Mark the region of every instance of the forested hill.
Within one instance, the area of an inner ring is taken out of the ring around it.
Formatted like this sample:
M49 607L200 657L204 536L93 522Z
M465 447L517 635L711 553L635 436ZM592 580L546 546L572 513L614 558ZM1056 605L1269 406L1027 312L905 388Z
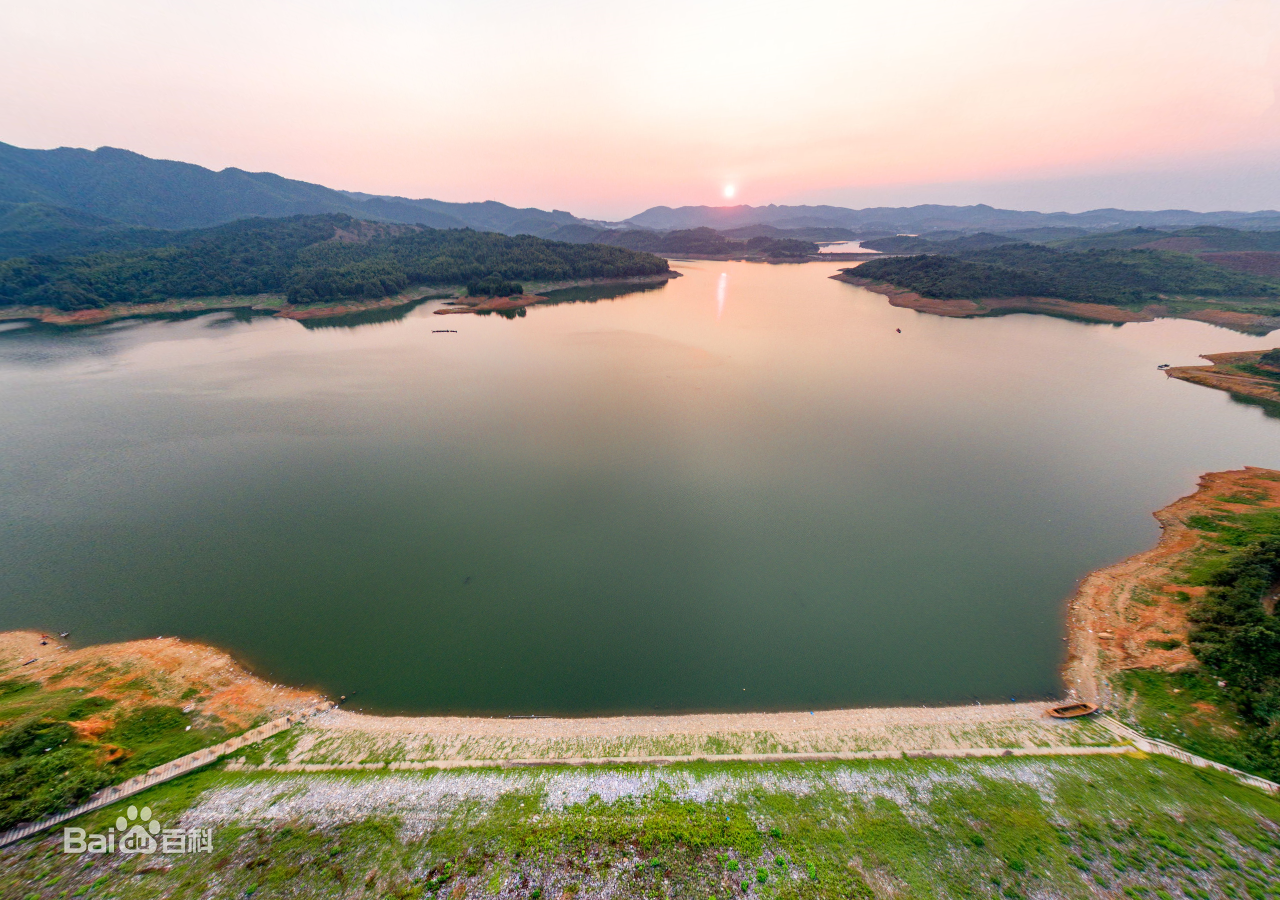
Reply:
M292 304L392 296L414 285L463 285L495 275L502 281L554 281L656 275L669 271L666 259L618 247L557 242L526 235L512 236L461 229L447 230L366 222L342 215L242 220L213 228L175 232L168 244L77 256L33 256L0 262L0 305L47 306L65 310L98 308L113 303L145 303L177 298L285 293Z
M1280 301L1280 281L1232 271L1183 254L1154 250L1093 250L1074 252L1027 244L1015 244L948 255L920 255L871 260L847 272L854 276L892 284L930 298L974 300L1028 296L1117 305L1154 303L1172 296L1263 298Z

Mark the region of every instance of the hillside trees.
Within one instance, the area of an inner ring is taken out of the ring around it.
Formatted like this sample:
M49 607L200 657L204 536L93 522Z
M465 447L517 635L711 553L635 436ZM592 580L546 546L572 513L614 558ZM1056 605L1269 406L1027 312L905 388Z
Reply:
M285 293L293 304L392 296L414 285L457 285L475 283L492 275L505 284L519 280L558 281L664 274L669 268L665 259L619 247L555 242L525 235L514 237L465 229L416 229L403 234L359 240L334 240L335 234L358 232L356 220L340 215L242 220L210 229L175 233L169 246L65 257L33 256L0 262L0 305L37 305L69 310L99 307L114 303L156 302L172 298Z
M1036 296L1113 305L1153 304L1168 295L1239 297L1280 296L1280 282L1226 270L1185 255L1153 250L1095 250L1071 252L1027 244L1012 244L952 255L924 255L871 260L850 271L853 275L889 283L937 299L973 299Z

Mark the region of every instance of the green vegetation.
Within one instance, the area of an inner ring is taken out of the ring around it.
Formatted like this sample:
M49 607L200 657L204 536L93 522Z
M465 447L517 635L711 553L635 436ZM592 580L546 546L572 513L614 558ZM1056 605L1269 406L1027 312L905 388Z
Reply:
M1231 693L1243 715L1266 733L1257 737L1270 747L1269 755L1275 760L1274 772L1280 776L1280 620L1263 606L1268 596L1273 604L1280 575L1280 535L1270 535L1244 547L1208 579L1211 588L1204 601L1191 614L1196 626L1190 635L1190 648L1208 672L1227 682ZM1265 516L1268 525L1280 526L1280 515Z
M173 242L173 232L127 226L82 211L37 203L0 203L0 259L39 254L75 253L80 254L160 246Z
M616 768L366 776L248 776L206 771L171 782L127 802L148 805L164 824L206 798L226 809L240 790L256 790L273 804L312 790L335 796L332 814L266 819L234 810L215 827L213 853L151 858L104 856L87 860L60 853L56 837L22 843L0 855L0 891L7 896L69 897L87 889L123 900L154 897L487 897L504 896L560 898L608 894L624 898L796 900L869 900L874 896L1015 898L1112 896L1188 898L1273 896L1280 879L1280 802L1227 777L1156 758L1109 757L1007 761L882 761L850 764L690 765L655 769ZM345 799L403 791L418 797L483 792L422 819L390 809L367 816L345 814ZM579 779L584 792L600 794L617 779L642 780L649 787L606 803L598 796L568 804L549 782L558 777ZM90 831L104 829L122 812L123 802L77 822ZM689 800L688 786L700 784L717 799ZM478 778L490 788L449 785Z
M31 720L10 725L0 730L0 828L7 828L18 823L32 820L75 804L112 781L111 776L96 763L94 749L75 739L75 733L67 724L48 720Z
M662 274L669 268L665 259L616 247L559 243L525 235L512 237L486 232L379 226L338 215L243 220L209 229L175 233L168 246L68 257L36 256L0 262L0 305L48 306L65 310L97 308L114 303L143 303L190 297L286 293L291 303L315 303L393 296L414 285L468 284L492 276L504 282L520 279L552 281ZM357 235L356 239L334 239L341 234Z
M1083 236L1055 242L1056 247L1073 250L1100 249L1130 249L1161 242L1173 248L1180 247L1185 252L1230 251L1280 251L1280 231L1250 231L1214 226L1198 226L1190 228L1171 231L1140 227L1116 232Z
M1239 513L1220 508L1216 513L1191 517L1187 524L1201 532L1206 543L1182 573L1186 584L1208 587L1207 595L1190 610L1189 646L1202 668L1195 672L1131 672L1123 675L1116 686L1130 697L1134 722L1143 730L1205 756L1280 781L1280 621L1273 611L1280 580L1280 510L1266 507ZM1217 499L1239 505L1255 505L1258 498L1244 493Z
M80 689L47 689L35 682L16 679L0 682L0 830L76 805L101 787L127 779L180 756L224 739L227 735L217 728L193 727L191 719L178 708L157 705L138 708L109 722L110 727L97 738L81 738L70 723L110 714L116 705L112 700L86 694Z
M8 204L30 204L92 216L93 220L71 225L69 239L74 245L80 236L90 241L103 222L116 229L123 223L161 229L203 228L253 216L276 217L338 213L362 219L419 224L437 228L473 228L510 234L547 234L576 220L570 213L532 208L516 209L494 201L462 203L380 196L354 196L313 183L291 180L269 172L251 172L230 168L217 172L192 164L150 158L118 148L31 150L0 143L0 214Z
M1174 296L1197 296L1280 299L1280 282L1226 270L1186 255L1153 250L1092 250L1074 253L1028 244L1014 244L950 255L923 255L871 260L848 272L859 277L886 282L935 299L975 299L1031 296L1123 306L1156 303Z
M1241 715L1225 688L1218 685L1218 679L1201 669L1168 673L1156 670L1129 670L1116 676L1114 685L1125 698L1131 723L1144 734L1167 741L1198 755L1265 776L1270 770L1243 735L1250 733L1250 725Z
M498 273L492 273L484 278L469 282L466 287L469 296L479 296L502 297L524 294L524 287L519 283L507 281Z
M1280 348L1276 348L1263 353L1260 358L1260 363L1266 366L1280 368Z
M901 235L879 238L861 242L864 248L890 254L942 254L953 255L969 251L981 250L1004 245L1030 242L1031 238L1014 236L1006 234L997 235L983 232L975 234L942 233L923 236Z
M1247 251L1280 251L1280 231L1250 231L1214 226L1198 226L1179 230L1167 230L1145 227L1102 233L1089 233L1079 228L1049 228L1006 231L998 234L942 231L918 235L899 235L863 240L863 247L887 253L902 254L936 253L952 255L1004 245L1026 243L1046 244L1056 249L1069 251L1150 249L1162 249L1185 253Z

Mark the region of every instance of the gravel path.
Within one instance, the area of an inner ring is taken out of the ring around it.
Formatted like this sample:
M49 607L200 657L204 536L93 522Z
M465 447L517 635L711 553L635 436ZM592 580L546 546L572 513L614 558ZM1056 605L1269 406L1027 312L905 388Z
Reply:
M903 754L966 755L998 754L1006 750L1042 753L1084 748L1114 747L1118 742L1104 726L1088 720L1058 720L1045 716L1046 702L963 707L865 709L794 713L717 714L596 718L499 719L454 717L381 717L336 710L317 715L266 751L264 760L240 765L286 770L441 767L446 764L491 764L507 762L662 761L688 759L863 758Z

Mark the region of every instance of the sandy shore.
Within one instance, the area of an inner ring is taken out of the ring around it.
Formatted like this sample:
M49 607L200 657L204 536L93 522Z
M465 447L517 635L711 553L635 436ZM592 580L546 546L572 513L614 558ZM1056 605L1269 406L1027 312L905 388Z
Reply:
M164 704L188 708L197 722L216 724L234 732L262 721L313 708L325 699L317 693L269 683L249 673L228 654L204 645L175 638L156 638L70 649L54 637L35 632L17 631L0 633L0 679L33 680L50 689L81 688L87 696L99 696L116 701L109 715L152 704ZM89 736L110 726L107 718L96 717L77 722L77 730Z
M422 716L379 716L332 709L301 726L286 755L272 764L286 769L345 767L376 761L410 764L431 761L640 758L740 757L1007 749L1037 752L1054 748L1086 748L1114 744L1114 736L1097 723L1055 720L1045 715L1046 702L981 706L877 708L780 713L748 713L524 719ZM157 703L182 706L201 719L234 729L315 706L325 700L321 695L267 682L250 674L222 651L174 638L157 638L71 650L34 632L0 633L0 677L35 680L51 688L82 687L87 693L117 700L114 710ZM90 730L108 723L90 720L77 726Z
M527 719L464 717L384 717L334 710L315 716L297 730L287 751L258 767L288 771L359 768L416 768L437 763L614 760L757 759L875 756L898 756L904 753L998 755L1002 753L1089 752L1118 743L1106 726L1091 720L1056 720L1045 715L1048 703L1020 703L985 706L873 708L789 713L753 713Z
M1154 514L1163 532L1156 547L1094 572L1083 580L1069 608L1069 657L1062 676L1068 687L1084 700L1105 705L1111 701L1106 675L1127 669L1154 668L1172 671L1196 664L1187 646L1189 602L1204 593L1205 588L1182 585L1176 579L1181 566L1202 542L1199 533L1186 524L1192 516L1219 511L1243 512L1280 507L1280 471L1250 467L1202 475L1197 492L1175 501ZM1231 496L1247 496L1254 500L1248 504L1229 502Z
M1046 716L1047 702L981 706L873 708L818 711L525 719L423 716L377 716L334 709L309 720L278 765L294 768L345 766L372 761L411 763L438 760L572 759L841 754L893 751L1076 748L1114 744L1114 736L1096 722L1056 720ZM1195 664L1186 644L1190 600L1204 590L1177 583L1178 566L1199 547L1199 533L1187 526L1189 517L1208 512L1280 508L1280 472L1257 467L1203 475L1198 491L1154 513L1163 531L1158 546L1089 575L1081 584L1070 606L1069 657L1063 677L1072 695L1104 705L1110 701L1106 676L1130 668L1174 669ZM76 687L126 703L186 703L196 715L234 728L313 706L325 699L318 694L269 683L250 674L222 651L174 638L158 638L72 650L32 632L0 633L0 677L38 680L47 686ZM1233 496L1249 498L1247 505L1230 501Z

